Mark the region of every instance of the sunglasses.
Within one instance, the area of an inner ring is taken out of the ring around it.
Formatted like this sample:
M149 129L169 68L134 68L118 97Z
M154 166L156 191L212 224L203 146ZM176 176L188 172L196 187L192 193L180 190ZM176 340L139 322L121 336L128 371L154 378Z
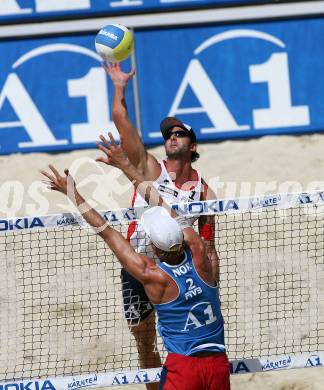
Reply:
M180 138L189 137L189 135L187 131L183 130L179 130L172 132L168 132L165 137L165 141L166 140L170 139L172 135L177 136L175 137Z

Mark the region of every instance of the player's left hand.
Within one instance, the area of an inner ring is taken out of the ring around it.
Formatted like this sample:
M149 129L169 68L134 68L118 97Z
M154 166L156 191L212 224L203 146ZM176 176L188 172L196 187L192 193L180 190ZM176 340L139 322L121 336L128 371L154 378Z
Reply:
M44 180L44 182L50 190L58 191L66 195L67 195L69 189L74 190L75 188L75 184L74 180L67 169L64 170L64 176L61 176L57 170L53 165L49 165L49 168L51 172L49 173L43 170L40 171L42 175L43 175L49 180Z
M122 170L129 165L129 161L127 157L122 148L121 144L117 144L111 132L108 133L110 140L109 142L102 134L100 137L102 144L97 141L97 147L106 155L97 158L96 161L102 162L108 165L113 166Z

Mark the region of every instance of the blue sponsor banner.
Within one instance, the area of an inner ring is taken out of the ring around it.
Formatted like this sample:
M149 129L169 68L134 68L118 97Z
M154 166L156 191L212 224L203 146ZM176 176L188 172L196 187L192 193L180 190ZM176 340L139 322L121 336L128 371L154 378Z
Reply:
M324 130L323 102L324 98L324 47L321 40L324 35L324 18L270 22L229 26L210 26L144 31L136 32L137 44L136 51L143 137L146 144L154 144L163 142L158 128L160 120L168 115L176 115L195 129L199 140L215 140L276 134L319 132Z
M324 50L321 39L324 34L324 19L310 19L238 25L222 27L208 26L139 31L135 33L136 43L135 47L143 139L146 144L157 144L162 142L159 127L160 120L167 115L176 115L195 129L199 140L213 140L279 134L317 132L324 130L324 121L322 104L324 91ZM111 119L112 84L101 67L101 60L94 50L94 35L26 40L5 41L0 43L0 153L80 149L84 147L92 147L100 134L109 130L117 137L117 132ZM131 83L127 89L127 100L131 121L135 123L133 87ZM123 69L129 71L130 60L123 62Z
M209 6L217 6L239 4L253 4L270 2L272 0L178 0L0 0L0 21L8 22L38 19L45 18L57 18L71 16L75 17L80 16L94 16L102 14L126 13L158 10L160 11L173 9L198 8Z
M0 43L0 154L6 154L14 152L22 152L78 149L84 147L93 147L100 134L110 131L118 138L118 133L111 119L111 107L112 85L101 65L101 60L94 50L94 36L78 36L31 40L23 40ZM127 90L127 98L130 116L134 122L133 90L131 84ZM130 61L126 60L125 67L130 67Z

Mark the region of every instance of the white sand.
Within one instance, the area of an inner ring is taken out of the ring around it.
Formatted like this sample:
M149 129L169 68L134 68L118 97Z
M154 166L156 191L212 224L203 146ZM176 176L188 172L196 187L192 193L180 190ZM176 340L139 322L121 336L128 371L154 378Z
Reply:
M216 144L203 144L198 147L201 157L196 164L219 197L228 196L250 196L256 194L284 192L297 192L320 188L324 189L324 135L315 135L295 137L291 136L273 137L264 137L260 139L245 141L228 141ZM0 157L0 217L45 214L73 210L73 206L68 206L64 197L57 193L46 193L38 196L37 201L31 194L37 185L36 181L41 179L38 170L46 167L49 162L53 164L60 170L68 166L74 172L78 182L83 182L80 188L84 195L93 199L93 205L100 209L108 209L129 206L132 190L127 181L115 170L104 167L105 176L90 160L101 154L95 150L82 150L63 154L31 154ZM324 388L324 368L318 369L292 370L272 373L232 376L233 390L250 390L259 389L261 385L264 390L317 390ZM158 147L150 151L160 159L164 156L164 147ZM144 389L144 386L133 386L134 389Z
M245 141L226 141L221 143L203 144L198 147L201 157L195 165L217 193L218 197L231 196L249 196L255 194L285 192L297 192L315 188L319 186L324 188L324 135L315 134L295 137L291 136L269 137ZM62 195L54 193L39 195L38 201L33 200L30 194L37 183L42 178L38 171L45 168L48 163L53 163L60 170L66 167L77 172L76 178L84 195L94 199L99 208L109 208L128 207L130 202L132 190L127 180L117 171L105 166L95 166L93 159L100 155L99 151L92 149L50 155L43 153L22 154L0 157L0 216L25 215L60 212L66 209L61 204L65 205L66 201ZM164 147L151 148L151 152L159 158L164 158ZM44 203L43 208L39 206L40 199Z

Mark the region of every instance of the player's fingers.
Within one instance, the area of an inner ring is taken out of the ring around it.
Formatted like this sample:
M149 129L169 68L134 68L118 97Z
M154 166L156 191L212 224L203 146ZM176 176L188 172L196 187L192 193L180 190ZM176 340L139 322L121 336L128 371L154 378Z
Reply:
M104 156L96 158L96 160L94 161L101 162L107 164L109 164L109 158L107 157L102 157Z
M50 181L55 182L55 178L50 174L45 171L41 170L40 173L49 179Z
M136 71L134 67L129 74L130 79L131 78L135 75Z
M53 183L49 181L43 180L41 181L47 188L53 185Z
M56 178L59 178L60 176L59 172L57 170L53 165L49 164L49 167L54 174Z
M111 132L108 132L108 135L110 139L111 143L113 146L117 146L116 142Z
M108 144L108 140L106 139L104 135L101 134L99 137L102 142L106 144Z
M73 180L74 180L72 176L69 171L69 169L64 169L64 172L66 176L67 177Z
M107 153L109 150L110 145L107 142L106 146L103 146L100 142L96 142L96 146L105 153Z
M99 137L102 142L105 146L109 147L110 145L109 141L102 135L99 136Z
M56 185L52 182L47 181L43 180L42 179L42 183L46 186L47 189L54 190L58 190Z
M97 145L99 149L105 153L109 158L110 156L110 150L102 145L100 144Z

